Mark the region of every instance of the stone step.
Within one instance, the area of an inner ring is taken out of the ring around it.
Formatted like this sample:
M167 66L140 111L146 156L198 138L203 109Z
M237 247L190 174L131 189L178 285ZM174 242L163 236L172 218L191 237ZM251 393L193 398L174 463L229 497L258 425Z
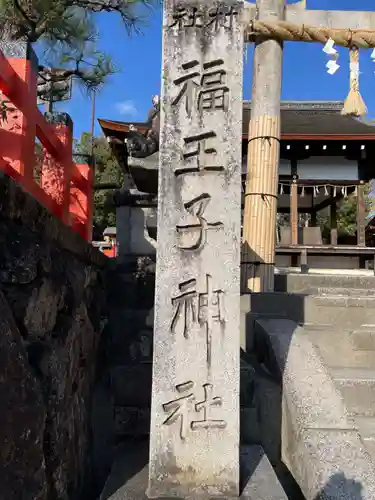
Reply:
M375 298L375 289L362 289L331 287L311 287L310 293L313 295L326 296L363 297L370 297Z
M314 288L322 287L329 288L359 289L366 290L375 290L375 276L359 276L324 274L301 274L283 274L275 275L275 290L277 291L295 293L311 293Z
M310 323L331 324L344 329L357 328L363 324L370 324L374 321L375 315L375 297L354 297L334 296L324 297L312 295L273 292L269 293L259 293L241 297L241 306L243 314L247 301L249 311L258 315L271 314L290 319L300 324Z
M375 461L375 418L367 417L356 417L356 422L358 430L365 445L373 461Z
M335 368L339 368L344 365L353 368L362 368L375 369L375 326L367 328L365 327L353 331L349 330L333 329L331 325L310 325L303 325L308 335L310 340L318 349L326 365Z
M330 372L337 386L340 390L348 409L350 415L355 417L359 416L370 417L375 417L375 369L357 368L331 368Z
M121 445L99 500L148 500L146 493L148 482L148 447L142 443L131 442ZM242 493L238 500L289 500L281 485L274 470L262 448L257 445L241 447L240 464L241 477L244 482L241 486ZM226 500L225 496L219 497ZM197 498L193 494L191 498ZM207 495L207 499L213 498Z

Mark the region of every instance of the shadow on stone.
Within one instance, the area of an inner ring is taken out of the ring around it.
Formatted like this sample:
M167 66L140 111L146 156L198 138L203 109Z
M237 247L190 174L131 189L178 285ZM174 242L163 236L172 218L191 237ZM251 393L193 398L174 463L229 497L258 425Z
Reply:
M362 484L358 481L345 477L345 473L338 473L333 475L326 485L322 489L316 496L313 500L323 500L336 499L365 500L362 494L363 488Z
M100 500L105 500L109 499L114 500L126 498L145 498L145 487L147 487L148 473L149 449L148 439L141 441L137 440L132 442L130 439L119 446L116 454L117 458L114 463L111 473L100 497Z

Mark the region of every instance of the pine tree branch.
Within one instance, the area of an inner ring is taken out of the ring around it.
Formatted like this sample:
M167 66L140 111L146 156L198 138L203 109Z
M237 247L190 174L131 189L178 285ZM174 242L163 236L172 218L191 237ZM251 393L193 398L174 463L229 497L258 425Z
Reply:
M20 3L19 0L13 0L13 3L15 8L19 13L22 17L26 23L28 27L28 29L24 26L18 26L18 28L23 34L25 36L31 41L34 41L35 37L36 26L36 22L32 19L31 19L27 13L23 8Z

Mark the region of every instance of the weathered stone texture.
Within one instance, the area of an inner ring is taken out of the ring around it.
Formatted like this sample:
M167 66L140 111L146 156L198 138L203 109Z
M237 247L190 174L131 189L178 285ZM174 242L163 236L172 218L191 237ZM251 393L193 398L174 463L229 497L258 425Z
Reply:
M82 498L84 478L89 479L90 423L91 396L95 378L97 354L105 303L103 274L106 258L63 225L7 177L1 177L0 182L0 397L1 404L0 421L0 498L5 500L61 500Z
M220 3L209 1L198 3L192 0L179 3L168 1L164 3L163 35L163 83L161 107L159 188L158 193L158 238L155 301L154 354L150 447L149 489L147 494L152 498L167 496L186 497L238 495L239 484L239 333L240 323L239 296L242 103L243 32L241 23L243 3L230 0Z

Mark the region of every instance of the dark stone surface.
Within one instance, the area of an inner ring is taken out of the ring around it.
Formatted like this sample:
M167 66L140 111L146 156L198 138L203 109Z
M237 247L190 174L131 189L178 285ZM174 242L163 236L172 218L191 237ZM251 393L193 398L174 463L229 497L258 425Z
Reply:
M134 406L142 408L150 406L151 402L152 368L152 363L143 363L132 366L119 366L112 369L111 378L112 391L115 404L123 406Z
M39 245L47 240L52 245L58 247L63 251L67 251L73 253L80 261L104 268L109 260L104 255L91 245L85 244L82 239L78 234L74 233L66 226L46 210L31 196L24 191L12 180L4 174L0 176L0 222L3 226L0 230L0 234L3 241L6 239L6 232L9 224L13 224L12 230L20 234L21 227L26 228L29 232L37 234L39 238L34 242ZM47 260L47 264L50 264L48 253L45 248L40 248L40 255L44 255L42 260ZM12 238L7 238L8 244Z
M0 180L0 397L1 404L0 421L0 498L6 500L72 500L89 497L84 485L91 486L90 473L91 430L90 416L103 319L106 313L104 266L106 262L105 257L55 219L30 196L26 194L6 177Z
M126 447L138 447L138 441L129 443L129 438L148 437L150 424L151 372L155 265L153 260L147 257L134 257L120 263L110 262L107 278L108 310L108 321L102 334L103 350L103 358L100 362L100 373L98 373L98 385L94 395L96 402L94 408L94 449L93 458L95 465L95 490L100 493L109 473L115 454L117 445L126 442Z
M23 340L13 318L12 312L3 294L0 289L0 399L1 403L0 420L0 479L1 489L0 498L10 500L23 498L37 500L48 500L48 486L44 450L44 430L46 418L46 409L43 401L41 385L30 366Z

